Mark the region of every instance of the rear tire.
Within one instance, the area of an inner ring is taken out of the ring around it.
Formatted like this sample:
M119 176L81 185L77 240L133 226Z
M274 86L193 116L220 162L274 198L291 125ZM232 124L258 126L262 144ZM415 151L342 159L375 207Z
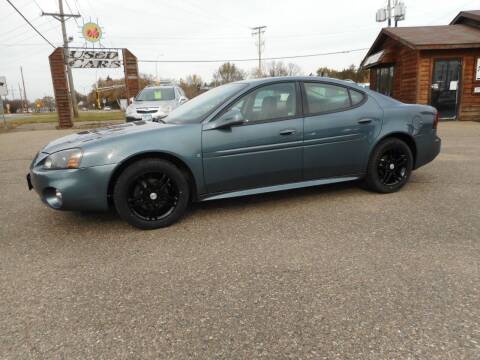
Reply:
M390 193L398 191L407 183L413 168L413 156L410 147L403 141L397 138L387 138L379 143L372 152L369 162L365 182L366 187L373 191L381 193Z
M120 217L135 227L142 229L154 229L168 226L176 222L184 213L188 205L190 191L187 180L181 171L174 165L168 161L157 159L144 159L133 163L122 172L115 184L113 194L114 205Z

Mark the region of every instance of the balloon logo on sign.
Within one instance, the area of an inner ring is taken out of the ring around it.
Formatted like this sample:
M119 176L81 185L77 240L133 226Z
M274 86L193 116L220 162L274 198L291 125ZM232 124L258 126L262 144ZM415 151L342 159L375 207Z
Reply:
M82 30L83 37L84 37L86 41L94 43L99 42L102 36L102 31L99 25L95 23L91 22L84 24Z

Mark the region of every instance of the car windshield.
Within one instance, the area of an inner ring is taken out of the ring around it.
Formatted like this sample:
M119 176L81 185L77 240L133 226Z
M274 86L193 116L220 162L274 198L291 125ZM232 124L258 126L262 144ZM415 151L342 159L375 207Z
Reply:
M139 93L135 99L137 101L166 101L175 100L175 95L173 87L166 87L164 88L145 88Z
M167 117L161 120L167 123L196 123L200 122L212 111L227 100L236 94L241 89L247 86L246 84L238 83L232 83L217 87L190 100L181 106L172 111Z

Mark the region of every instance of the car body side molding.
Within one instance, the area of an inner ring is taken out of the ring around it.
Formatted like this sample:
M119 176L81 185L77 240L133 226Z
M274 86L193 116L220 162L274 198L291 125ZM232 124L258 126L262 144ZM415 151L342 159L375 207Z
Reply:
M314 186L332 184L337 183L357 180L362 177L359 175L357 176L339 177L305 181L285 184L263 187L249 189L216 194L210 194L204 197L200 197L199 201L206 201L223 199L266 193L303 188L310 187Z

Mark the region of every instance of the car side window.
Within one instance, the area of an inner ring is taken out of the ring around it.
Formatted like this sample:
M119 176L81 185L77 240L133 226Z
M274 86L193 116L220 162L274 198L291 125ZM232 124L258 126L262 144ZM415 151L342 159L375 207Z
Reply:
M306 96L306 100L309 114L313 114L325 112L339 111L340 110L345 109L351 106L349 94L347 88L340 86L322 83L310 83L306 82L304 85Z
M297 111L297 96L296 85L293 81L288 83L280 83L267 85L255 90L236 101L229 109L234 108L240 110L244 119L250 122L257 122L287 118L296 115Z
M350 94L352 105L353 106L357 105L363 101L364 97L364 96L361 92L354 90L350 89Z

